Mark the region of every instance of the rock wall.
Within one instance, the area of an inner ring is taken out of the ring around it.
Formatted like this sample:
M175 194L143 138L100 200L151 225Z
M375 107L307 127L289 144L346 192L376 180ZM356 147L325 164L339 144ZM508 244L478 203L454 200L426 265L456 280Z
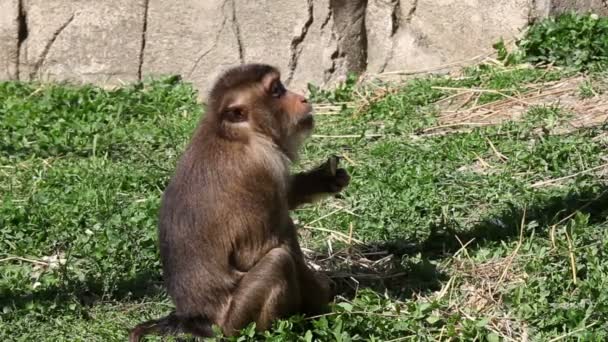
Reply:
M308 81L320 85L330 85L343 79L350 72L386 73L393 71L432 68L473 57L491 49L491 45L501 37L508 39L514 37L533 20L566 10L589 10L608 15L608 0L300 0L0 0L0 80L63 80L111 85L140 80L148 76L179 74L196 85L204 94L219 72L230 66L246 62L263 62L277 65L292 87L304 89Z

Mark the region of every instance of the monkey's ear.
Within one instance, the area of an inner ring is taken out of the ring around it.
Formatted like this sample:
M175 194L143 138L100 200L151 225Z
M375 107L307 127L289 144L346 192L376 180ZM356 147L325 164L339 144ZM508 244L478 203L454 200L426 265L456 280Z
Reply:
M239 107L228 107L221 113L222 120L233 123L238 123L247 121L247 114L243 108Z

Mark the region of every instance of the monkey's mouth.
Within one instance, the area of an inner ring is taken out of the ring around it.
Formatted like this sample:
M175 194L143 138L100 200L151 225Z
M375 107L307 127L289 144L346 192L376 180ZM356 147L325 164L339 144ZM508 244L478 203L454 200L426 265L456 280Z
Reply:
M314 118L312 114L313 113L309 113L304 116L298 121L298 126L302 127L301 128L310 130L311 129L314 127Z

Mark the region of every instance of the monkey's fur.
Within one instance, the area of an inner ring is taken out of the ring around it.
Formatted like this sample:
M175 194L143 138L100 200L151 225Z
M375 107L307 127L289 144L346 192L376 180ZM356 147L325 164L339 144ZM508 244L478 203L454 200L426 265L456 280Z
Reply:
M336 169L336 160L329 160L326 166L290 176L289 165L296 157L300 145L313 129L312 107L305 98L284 88L278 71L273 67L261 64L249 64L230 69L220 77L210 92L207 110L177 166L175 173L165 191L162 199L159 222L160 253L167 290L175 305L175 311L166 317L140 324L131 331L130 342L139 341L140 337L149 333L163 334L184 332L199 336L212 336L211 326L215 324L227 335L233 335L253 321L259 331L267 329L275 319L298 313L313 315L324 312L332 297L328 277L310 270L305 263L289 211L324 194L337 193L349 183L349 177L344 169Z

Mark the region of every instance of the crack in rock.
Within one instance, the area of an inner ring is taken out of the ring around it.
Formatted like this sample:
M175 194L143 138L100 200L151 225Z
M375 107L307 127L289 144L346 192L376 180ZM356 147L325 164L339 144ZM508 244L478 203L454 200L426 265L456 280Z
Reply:
M33 71L30 74L30 78L38 74L39 70L45 62L48 55L53 45L62 32L68 27L75 17L75 13L72 13L70 17L66 20L67 21L63 24L56 30L51 38L47 43L39 59L34 65Z
M527 5L528 5L527 22L528 25L533 25L539 18L544 16L550 12L550 8L542 9L541 10L541 5L538 0L528 0ZM546 4L545 6L550 6L550 4Z
M235 36L237 43L240 63L243 64L245 63L244 52L244 47L240 31L240 26L237 19L236 12L236 5L235 0L231 0L232 6L232 26Z
M320 29L322 32L330 21L333 16L333 10L331 6L329 6L329 8L327 16L324 20L320 27Z
M324 72L323 79L324 77L323 83L328 83L331 78L333 74L336 70L337 59L340 57L339 47L336 46L336 48L333 52L330 57L331 61L331 63L330 67L324 70Z
M400 0L392 0L391 23L391 32L390 37L393 37L396 33L400 27L401 21L401 7ZM410 9L410 13L407 14L409 18L410 14L413 16L413 13ZM415 12L415 7L414 10Z
M144 6L143 23L140 49L138 69L138 79L141 83L142 79L142 71L144 59L144 54L146 45L147 31L147 26L149 6L149 0L144 0Z
M188 77L191 77L198 67L203 58L213 51L218 44L221 37L221 35L225 28L228 20L228 17L225 12L226 5L227 5L229 0L225 0L222 5L221 8L223 14L223 20L217 33L213 43L208 49L200 53L198 58L195 61L188 74ZM234 7L234 0L230 0L231 3Z
M367 45L366 18L367 0L330 0L330 5L333 11L334 25L334 37L337 42L337 56L332 58L333 68L337 67L335 64L339 58L342 59L344 69L350 72L360 73L367 69Z
M27 23L27 14L25 10L24 0L18 0L18 14L17 18L18 32L17 48L16 52L15 73L15 77L18 81L20 78L21 51L29 35L29 29Z
M379 71L381 73L385 71L389 63L393 59L395 44L395 40L394 36L398 31L401 25L401 5L400 0L392 0L390 4L392 6L391 11L391 31L389 37L391 40L391 47L388 52ZM411 16L413 16L417 6L417 0L414 5L413 12L411 8L407 16L411 22Z
M528 7L527 22L529 25L533 23L535 19L535 14L537 10L536 6L537 6L536 0L528 0Z
M302 47L301 44L304 40L314 20L314 7L313 0L307 0L307 13L308 17L301 29L300 34L293 38L291 42L291 57L288 65L289 73L285 83L289 84L293 78L298 61L302 51Z
M333 19L333 23L332 40L336 42L336 46L330 57L331 63L329 67L324 70L324 84L328 83L336 71L360 73L367 69L367 51L366 12L368 0L330 0L330 7Z
M418 0L414 0L414 1L405 19L405 22L409 24L412 21L415 14L417 10L418 4Z

